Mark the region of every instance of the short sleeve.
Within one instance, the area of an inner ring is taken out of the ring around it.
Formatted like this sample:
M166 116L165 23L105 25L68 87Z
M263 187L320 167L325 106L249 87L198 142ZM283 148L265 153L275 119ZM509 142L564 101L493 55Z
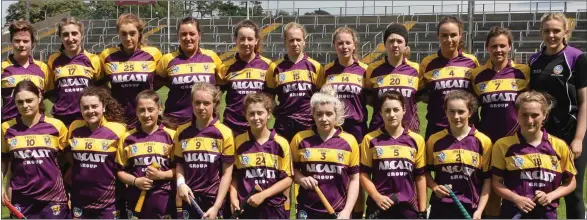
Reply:
M228 71L230 67L230 65L226 63L224 63L220 68L220 69L218 72L217 84L222 85L228 84L227 83L227 79Z
M222 61L216 53L212 52L211 57L216 67L215 72L216 77L216 81L222 81L221 73L221 69L222 71L224 65Z
M175 133L173 140L173 150L172 159L176 157L179 158L183 158L182 140L180 140L179 136L181 132L178 130L179 131Z
M354 174L359 173L360 169L360 151L357 143L355 139L353 138L352 138L349 144L351 147L351 152L349 164L350 169L348 173L350 174Z
M325 71L322 65L320 64L316 64L316 72L315 76L314 83L315 84L317 88L321 88L324 81L325 81L324 78Z
M482 146L483 152L483 153L481 156L481 160L482 168L483 172L489 172L491 167L492 147L492 143L490 139L489 138L485 138L481 140L480 141Z
M365 79L365 89L373 89L373 86L371 81L372 73L375 68L373 65L369 65L366 72Z
M127 162L129 158L127 153L125 144L126 136L119 140L119 145L117 149L115 161L117 164L124 168L125 167L128 165L128 162Z
M59 150L64 151L69 145L68 141L68 137L69 133L67 128L65 125L61 124L59 131L58 143L59 145Z
M291 142L290 141L291 157L293 166L297 169L300 165L300 156L298 152L299 149L300 139L299 135L295 135Z
M276 90L277 84L275 74L276 74L275 71L277 66L273 61L269 66L269 67L265 76L266 78L266 85L269 90L268 93L272 94L276 93L274 91L275 88Z
M425 170L426 164L426 147L423 138L419 138L415 139L417 147L417 151L415 161L414 159L415 167L415 174L418 175L423 175Z
M279 167L281 173L282 171L285 175L282 177L288 177L293 175L292 166L291 153L290 148L286 141L284 139L283 143L279 142L278 143L282 149L283 151L283 158L279 158Z
M502 148L503 144L499 141L497 141L493 147L492 149L491 164L491 171L493 175L499 176L503 176L504 173L506 168L505 159L505 155Z
M433 171L434 165L434 146L436 142L429 138L427 142L426 143L426 160L427 170L429 171Z
M91 64L94 71L94 76L93 74L92 80L96 80L102 78L101 76L102 72L102 66L99 55L91 54L90 59Z
M360 160L361 163L360 172L369 174L372 172L372 168L373 154L369 151L370 149L370 142L371 138L369 136L365 136L362 141L360 145L360 155L361 159Z
M5 137L6 131L8 126L4 124L2 124L1 137L1 154L2 159L7 159L9 156L9 147L7 141Z
M577 90L587 87L587 57L585 54L581 54L577 59L575 66L576 79L575 86Z
M46 92L50 91L54 89L54 85L53 80L54 80L53 73L51 72L46 64L42 62L39 62L39 65L44 75L44 80L43 91Z
M106 59L108 56L109 55L108 50L103 50L105 51L102 51L99 57L100 59L100 66L101 64L100 72L97 76L95 80L97 81L102 79L102 78L106 77Z
M235 148L234 139L231 131L227 131L227 132L223 134L223 145L221 155L221 159L223 163L232 163L234 162Z
M560 154L560 161L562 170L563 178L564 179L566 179L576 175L577 173L576 166L575 168L574 161L574 156L567 144L563 141L559 139L556 139L552 142L555 142L557 146L558 153Z
M418 90L421 90L425 88L428 82L427 81L425 75L426 74L427 62L426 63L422 62L420 65L419 70L419 86Z
M163 78L167 78L168 77L167 68L168 70L168 65L170 61L169 57L172 57L168 54L167 54L163 56L159 61L156 68L156 74L161 77Z

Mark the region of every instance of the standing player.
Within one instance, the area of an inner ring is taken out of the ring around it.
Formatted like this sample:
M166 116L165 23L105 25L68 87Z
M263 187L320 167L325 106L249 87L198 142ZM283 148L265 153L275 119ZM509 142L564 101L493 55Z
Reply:
M302 219L328 218L327 211L315 190L316 186L322 190L326 198L340 219L350 219L360 188L359 177L359 151L357 142L353 136L341 130L339 126L344 122L345 105L336 97L334 89L328 86L312 96L311 103L311 114L316 124L310 129L297 133L291 142L292 159L294 166L294 181L301 186L297 198L297 218Z
M71 17L61 19L57 26L57 33L62 42L60 50L49 57L48 65L52 78L54 86L53 90L50 94L54 104L51 113L56 118L60 120L68 127L74 120L82 119L79 107L79 96L84 88L88 87L98 78L100 78L101 68L100 57L94 54L89 53L83 49L84 25L78 19Z
M146 46L143 37L143 30L145 25L136 14L121 14L117 21L117 29L121 44L115 47L109 48L103 51L100 55L104 73L101 77L101 83L105 83L109 82L113 96L124 110L124 115L127 128L131 129L138 125L138 121L136 114L136 104L135 97L140 92L149 89L157 90L158 86L154 87L153 82L157 63L161 57L161 52L155 47Z
M12 48L12 52L2 64L1 83L2 102L1 115L1 121L4 122L16 117L18 113L14 100L13 92L14 88L20 81L29 80L33 82L42 91L51 88L51 82L47 65L42 62L34 60L32 54L36 38L35 34L36 32L33 26L27 21L15 21L10 24L9 29L10 39Z
M440 49L437 53L430 55L423 59L420 68L421 74L423 78L420 85L429 98L423 98L423 101L428 101L427 113L426 117L428 122L425 138L448 127L448 121L442 107L444 96L453 90L461 89L473 93L473 89L470 79L470 70L479 66L477 59L473 56L462 52L464 40L463 31L463 23L459 18L452 16L448 16L441 19L437 28L437 33L440 45ZM475 123L477 120L477 113L474 112L470 122Z
M380 113L384 123L382 127L366 135L361 144L361 184L368 194L366 216L372 215L378 209L382 210L379 218L390 218L419 219L426 218L426 180L424 175L425 169L425 152L424 139L419 135L411 131L403 126L403 118L406 113L405 98L399 91L387 91L380 95L377 101L381 104ZM398 196L397 204L392 201L391 196Z
M213 219L222 218L222 207L230 185L231 181L234 157L234 142L231 129L220 123L215 116L217 108L221 98L221 93L219 89L211 84L203 82L196 82L193 86L191 92L194 119L178 128L174 141L174 154L175 160L178 196L183 200L183 218L208 218ZM189 197L193 197L205 213L201 217L188 205L190 201Z
M248 94L244 100L245 116L250 127L249 131L240 135L235 138L236 161L235 165L234 176L232 180L230 198L233 210L237 210L241 202L247 203L253 208L244 210L243 215L240 216L241 219L289 219L284 206L287 197L282 193L292 184L292 174L290 148L287 140L280 136L273 130L267 129L267 123L274 106L274 102L266 95L262 93ZM258 185L264 190L252 196L246 201L244 200L250 192L255 190L254 185Z
M123 110L105 87L89 87L83 90L79 99L81 112L83 119L74 121L70 126L68 137L73 157L71 203L74 218L118 218L120 211L125 210L120 204L124 202L119 194L123 186L116 180L116 173L121 168L115 161L117 150L126 131L124 124Z
M584 178L587 156L582 152L587 145L585 137L587 126L587 58L583 52L567 44L568 40L568 21L563 13L544 14L541 20L541 35L545 45L542 50L531 57L530 66L532 73L530 79L530 88L548 93L556 101L545 125L546 130L551 134L564 140L570 147L575 159L574 163L578 172L576 178L578 182L576 190L572 193L565 197L567 218L585 218L585 205L583 199L584 190L582 182Z
M408 32L405 26L398 23L393 23L384 31L384 43L387 53L382 60L370 64L367 71L366 86L370 91L369 99L375 101L381 95L387 91L394 90L400 92L406 99L406 114L403 118L403 123L407 129L415 132L419 132L419 119L417 114L416 93L420 85L419 72L418 64L410 61L404 57L408 42ZM383 117L380 113L381 103L376 102L370 104L374 107L372 118L369 127L369 131L374 131L384 126Z
M31 81L26 80L18 83L14 88L14 100L19 113L18 117L2 123L2 160L1 167L3 180L5 174L10 173L6 184L11 186L12 192L11 199L6 195L7 191L3 190L2 199L7 198L25 217L33 219L60 219L71 218L67 204L68 199L65 191L63 179L57 161L58 154L67 146L67 129L61 121L43 115L42 95L39 88Z
M450 196L449 192L444 185L449 185L464 206L466 211L475 219L481 219L491 191L491 177L489 173L492 143L490 138L469 125L469 119L478 107L476 99L472 94L461 90L457 90L445 95L444 107L449 124L448 128L434 134L426 142L427 185L434 191L430 199L431 209L429 218L433 219L442 218L450 218L459 219L464 217ZM436 174L432 177L431 172Z
M252 93L261 92L266 86L265 76L268 69L272 69L276 66L270 66L271 60L261 56L260 49L261 45L260 32L259 28L253 21L247 20L243 20L237 24L234 30L234 37L238 52L229 60L224 63L220 74L223 78L220 84L222 84L222 90L226 91L226 107L224 111L224 123L232 130L235 135L241 134L248 131L247 120L244 114L245 110L245 106L243 102L247 94Z
M557 219L558 199L572 192L576 186L576 170L573 164L573 154L564 141L551 135L541 126L550 111L551 104L542 93L534 91L521 93L517 99L515 105L518 116L520 127L516 134L498 140L492 148L492 181L493 189L503 200L499 217L508 219L521 214L521 218L546 219Z
M516 64L509 56L513 42L513 38L510 31L506 28L496 26L490 29L486 39L487 49L491 58L485 65L474 69L471 74L471 80L475 93L481 102L481 118L479 124L479 130L491 138L493 142L503 137L513 135L519 127L514 106L517 95L528 88L530 74L530 70L528 66L523 64ZM495 120L500 120L500 123L495 123Z
M194 17L186 17L177 24L177 28L179 44L179 49L171 53L165 54L157 66L157 72L156 81L163 81L165 85L169 88L168 97L165 103L165 108L164 115L175 124L183 124L191 121L193 117L193 112L190 93L192 85L196 82L206 82L214 85L217 84L218 75L220 71L222 62L218 56L214 51L204 49L200 47L200 42L202 34L199 23Z
M127 202L127 214L129 219L135 217L142 219L155 219L170 218L176 214L175 197L175 186L172 187L174 174L172 170L169 158L171 153L175 131L167 126L171 126L159 115L163 112L159 97L155 91L149 90L145 90L137 95L136 99L137 105L137 116L141 125L126 133L125 137L121 141L122 145L118 148L116 162L124 169L117 172L117 177L129 187L125 190L125 199ZM135 207L142 190L148 190L140 213L134 212Z
M275 67L270 69L266 75L267 91L270 94L276 95L279 103L275 111L275 122L274 127L277 133L290 141L296 133L310 128L313 122L311 117L310 102L312 95L318 88L318 83L323 71L321 65L304 53L304 49L306 42L307 33L304 27L299 24L294 22L289 22L283 29L284 42L287 49L287 55L275 62L274 63Z

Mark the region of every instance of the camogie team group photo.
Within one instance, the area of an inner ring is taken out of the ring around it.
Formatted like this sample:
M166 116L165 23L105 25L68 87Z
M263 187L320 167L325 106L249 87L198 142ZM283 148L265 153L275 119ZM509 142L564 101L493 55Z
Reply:
M472 1L460 3L458 13L440 11L433 5L430 14L415 12L414 5L398 16L398 6L362 7L359 15L348 15L348 5L329 11L311 5L315 2L300 1L297 7L314 7L304 14L297 8L284 11L268 8L274 1L233 3L229 1L173 2L190 12L171 19L172 3L151 1L150 5L130 6L126 2L61 0L43 3L20 0L10 5L2 31L1 126L2 218L55 219L99 218L104 219L434 219L586 219L585 183L587 112L587 19L587 5L573 9L577 2L564 3L564 10L540 7L538 2L529 2L525 11L496 12L496 2L492 12ZM109 10L111 18L97 21L72 10L57 16L50 5L59 3L93 5L86 10ZM168 17L153 18L164 5ZM246 16L232 16L237 10L246 10ZM39 9L45 10L45 17L38 18Z

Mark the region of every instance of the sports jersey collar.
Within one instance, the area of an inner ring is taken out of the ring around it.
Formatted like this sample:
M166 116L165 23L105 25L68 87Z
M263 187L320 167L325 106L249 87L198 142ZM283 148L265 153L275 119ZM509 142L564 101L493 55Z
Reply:
M353 62L349 67L354 65L358 65L359 60L353 57ZM343 67L345 66L339 63L339 59L337 58L335 58L334 63L336 65L338 65ZM403 61L402 64L404 63Z
M269 129L270 133L270 135L268 140L274 140L276 133L277 132L273 129ZM249 140L253 140L253 141L257 142L257 140L253 134L250 130L250 128L247 132L249 136Z
M515 64L511 58L508 58L508 61L506 67L503 69L510 67L514 67L515 65ZM493 70L493 62L492 64L491 60L488 60L485 65L487 69ZM499 71L502 72L504 71Z
M109 121L105 118L107 117L102 116L101 120L100 121L100 125L99 123L98 128L101 127ZM89 127L88 123L84 120L85 125L88 127Z
M521 133L521 129L518 129L516 133L517 133L518 138L520 142L521 143L525 144L529 143L527 141ZM542 139L543 143L545 141L548 141L548 134L545 128L541 128L542 133L543 131Z
M187 58L191 58L187 56L181 48L180 46L177 50L180 55L185 57ZM201 47L198 47L197 51L193 54L195 55L192 55L192 57L198 54L202 54Z
M342 127L338 126L337 126L334 128L336 131L332 137L332 138L336 137L340 137L339 136L342 132L343 131ZM320 135L319 134L317 130L317 126L316 125L312 125L311 128L312 132L316 135Z
M82 45L81 51L77 54L72 57L73 58L81 54L86 54L87 52ZM64 48L59 48L59 53L60 51L62 55L67 56L64 50Z
M385 126L384 126L380 128L379 129L381 133L386 135L390 137L392 137L387 131L385 128ZM404 129L401 135L404 136L402 135L407 135L409 133L409 129L404 127Z
M474 125L469 126L471 127L471 129L467 135L468 136L474 136L477 131L477 130L474 126ZM445 128L444 131L445 129L447 133L452 137L454 137L454 136L451 132L449 128Z
M14 65L19 65L20 67L20 65L14 58L14 54L10 54L8 57L9 61ZM33 64L34 62L34 60L32 56L28 56L30 57L28 58L29 64Z
M216 117L212 118L214 119L205 127L209 127L215 124L218 120L218 118ZM197 120L195 116L193 116L191 124L192 124L192 126L196 127L196 120Z
M388 56L387 55L383 57L385 58L383 58L386 64L390 66L394 66L393 65L389 63ZM405 56L404 58L403 56L402 61L400 65L406 65L406 60L407 60Z
M437 56L444 59L448 59L449 58L445 58L442 54L440 48L437 52ZM464 57L463 52L461 49L458 49L458 53L457 57Z
M237 61L248 62L244 60L243 60L239 57L238 52L234 54L234 56ZM255 55L253 60L251 60L251 62L256 59L260 59L260 54L255 52Z
M18 125L19 124L25 126L23 123L22 119L21 118L19 113L19 116L16 117L16 121ZM40 123L45 122L45 116L42 112L40 115L41 115L38 123L36 124Z
M121 42L118 46L118 48L120 51L124 53L125 52L123 46ZM137 51L141 50L140 46L139 48L136 48L131 55L136 53Z
M541 54L542 56L551 57L555 57L560 55L566 51L568 47L568 44L564 46L563 49L556 54L552 55L548 55L545 53L547 48L545 47L547 46L543 46L541 49Z
M308 55L305 53L303 53L302 58L300 61L301 63L301 61L306 60L308 59ZM288 61L291 62L291 61L286 53L284 56L284 61Z
M158 120L157 124L157 128L155 132L160 131L158 130L163 130L164 128L163 122L162 124L161 121ZM140 122L138 126L136 126L136 130L139 132L140 132L147 133L142 130L142 126L140 126Z

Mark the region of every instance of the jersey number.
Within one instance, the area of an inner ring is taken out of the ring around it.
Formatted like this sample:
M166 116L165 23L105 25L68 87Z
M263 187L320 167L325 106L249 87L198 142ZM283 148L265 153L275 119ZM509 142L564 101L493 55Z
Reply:
M321 154L322 157L319 159L324 160L326 159L326 154L327 153L323 152Z
M35 140L33 139L27 139L26 142L27 142L27 146L34 146L35 144Z
M390 81L390 85L399 85L401 81L400 78L391 78Z
M86 142L85 147L85 149L92 149L92 142Z
M256 160L256 165L258 166L265 165L266 163L266 161L264 157L257 157Z
M130 71L134 71L134 65L130 64L124 64L124 71L128 72Z

